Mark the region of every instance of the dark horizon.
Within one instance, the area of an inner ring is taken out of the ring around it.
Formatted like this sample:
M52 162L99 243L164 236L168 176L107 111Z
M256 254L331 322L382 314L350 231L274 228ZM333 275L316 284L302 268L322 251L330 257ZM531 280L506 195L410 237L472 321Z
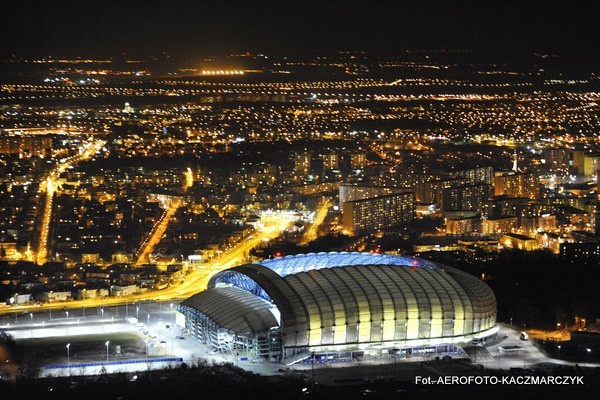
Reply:
M41 2L27 1L4 1L1 20L2 34L0 57L35 57L52 55L113 57L123 53L132 57L146 57L165 53L185 57L246 52L286 55L354 50L389 54L408 49L463 49L474 50L497 49L506 50L556 52L597 60L600 31L597 22L600 11L600 4L564 2L550 6L537 2L522 5L515 2L499 2L456 4L437 4L430 2L387 2L374 4L370 2L302 2L282 1L274 5L264 1L193 2L185 0L171 2L145 1L121 2L112 0L75 3L62 1Z

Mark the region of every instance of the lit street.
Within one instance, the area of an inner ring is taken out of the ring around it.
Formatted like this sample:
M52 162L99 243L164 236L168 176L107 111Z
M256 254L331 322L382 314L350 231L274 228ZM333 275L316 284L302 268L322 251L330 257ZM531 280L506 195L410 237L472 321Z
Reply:
M197 266L191 265L189 274L185 276L183 283L175 283L160 291L151 291L135 295L131 295L124 298L120 297L110 297L99 299L92 299L47 303L34 306L26 305L0 306L0 315L13 314L35 311L90 308L97 307L106 307L147 300L159 300L183 299L205 289L209 279L216 272L243 262L251 250L264 242L278 237L293 221L291 213L283 212L264 213L261 222L261 226L251 235L216 257L211 261Z

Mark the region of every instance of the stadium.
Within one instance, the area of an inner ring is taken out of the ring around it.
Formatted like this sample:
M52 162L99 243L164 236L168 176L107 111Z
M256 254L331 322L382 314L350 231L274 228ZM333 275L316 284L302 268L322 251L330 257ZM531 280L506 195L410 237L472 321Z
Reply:
M413 355L433 352L437 354L459 352L462 345L477 341L485 341L496 334L496 301L492 290L482 281L462 271L418 258L366 253L342 253L301 254L246 264L219 272L210 279L207 290L184 300L178 307L179 316L191 335L217 352L239 355L292 364L317 356L325 360L346 360L367 354L373 355L390 354Z

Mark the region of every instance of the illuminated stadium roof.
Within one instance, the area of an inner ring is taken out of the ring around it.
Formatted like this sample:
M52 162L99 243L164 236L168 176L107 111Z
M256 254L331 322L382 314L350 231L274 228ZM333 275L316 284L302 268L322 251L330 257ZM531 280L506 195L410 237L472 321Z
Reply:
M240 290L260 300L256 309L247 310L249 318L255 319L258 309L265 317L268 307L260 304L272 304L271 311L276 310L276 318L263 318L249 330L255 332L261 327L265 330L276 328L281 329L284 348L312 348L331 349L417 345L425 343L455 343L489 335L495 329L496 315L496 302L494 294L484 282L462 271L417 258L363 253L320 253L292 256L243 265L220 272L211 278L207 290L184 301L181 305L181 310L205 316L217 325L231 330L234 335L243 333L221 324L216 320L229 320L234 317L215 316L215 308L209 304L230 303L232 297L240 298ZM244 311L237 307L230 307L236 318L244 318Z
M388 265L418 267L424 267L432 269L440 268L438 265L429 261L412 257L397 256L380 254L353 252L324 252L320 253L311 253L286 256L282 258L266 259L257 263L275 271L281 276L325 268L345 266L370 265Z

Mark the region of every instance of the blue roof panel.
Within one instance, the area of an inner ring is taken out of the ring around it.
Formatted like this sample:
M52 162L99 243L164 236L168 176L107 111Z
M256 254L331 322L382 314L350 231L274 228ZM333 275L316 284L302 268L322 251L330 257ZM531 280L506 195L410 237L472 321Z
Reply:
M386 265L412 267L428 268L432 270L443 270L439 265L429 261L413 257L389 255L385 254L366 253L356 252L331 252L329 253L313 253L294 255L290 255L273 259L267 259L256 263L277 272L281 276L282 276L326 268L345 266L372 265Z

